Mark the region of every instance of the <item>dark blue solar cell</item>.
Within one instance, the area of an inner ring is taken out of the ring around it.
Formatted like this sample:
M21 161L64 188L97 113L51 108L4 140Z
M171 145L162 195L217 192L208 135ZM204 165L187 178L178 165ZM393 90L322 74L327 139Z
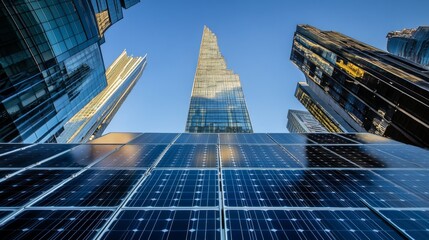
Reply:
M77 171L74 170L27 170L7 179L4 181L0 182L0 206L4 207L8 207L21 206L40 196L43 193L56 185L62 181L69 177Z
M320 146L310 145L284 145L283 147L295 157L304 166L310 168L323 168L327 167L336 168L355 168L358 166L354 164L327 150Z
M411 170L384 170L374 171L382 177L400 186L405 188L411 192L423 198L429 199L429 170Z
M109 168L116 167L150 167L159 156L162 152L165 149L166 145L125 145L118 150L102 160L94 166L97 167Z
M110 216L114 212L106 210L26 210L4 224L5 225L0 226L0 234L3 239L21 239L25 240L30 239L71 239L75 240L82 239L90 239L96 235L98 231L102 228Z
M143 134L132 141L131 140L130 144L140 144L144 143L161 144L168 144L172 142L177 136L179 134L175 133L145 133Z
M127 210L120 212L118 217L114 220L108 231L102 237L102 239L220 239L220 219L219 212L214 210L165 210L161 211L151 210Z
M357 142L353 141L347 139L334 134L328 133L309 133L305 134L302 134L305 136L309 139L317 143L322 144L357 144Z
M327 210L319 211L295 210L226 210L226 219L227 235L229 239L330 239L404 239L381 219L369 211L336 210L332 211Z
M266 134L261 133L249 134L230 134L224 133L226 134L219 134L220 138L220 144L275 144L275 142Z
M84 145L80 145L72 149L72 150L50 160L36 167L84 167L94 162L100 158L106 156L117 148L118 148L122 145L103 145L88 144Z
M378 150L382 152L383 154L396 157L423 167L425 168L429 168L429 150L417 147L410 145L401 144L399 145L371 145L370 147Z
M36 163L46 159L60 153L70 149L78 145L74 144L38 144L38 145L18 151L11 154L7 154L0 157L0 167L25 167Z
M429 206L429 202L377 176L370 171L358 170L272 170L223 170L223 188L225 192L225 205L230 206L277 207L366 207L364 201L375 207L425 207Z
M98 138L91 141L90 142L90 143L97 144L125 144L129 142L137 137L141 135L141 133L109 133L107 134L102 136Z
M429 239L429 210L409 210L405 209L401 210L397 210L391 209L393 210L380 210L378 211L381 215L389 220L397 226L411 238L418 239Z
M336 133L341 136L349 139L355 141L366 144L400 144L400 142L397 142L391 139L386 138L381 136L369 133Z
M145 171L125 170L87 170L47 196L35 204L35 206L114 206L118 206L142 176Z
M296 161L291 155L280 146L276 145L221 145L221 151L222 167L241 167L264 168L300 168L303 166Z
M0 210L0 220L12 213L12 211Z
M219 189L218 184L218 170L154 170L138 189L126 206L137 207L175 207L218 206L218 193Z
M173 144L168 150L157 165L157 167L218 167L218 153L216 145L183 145Z
M11 174L17 171L18 171L18 169L16 170L0 170L0 179L6 177Z
M217 144L218 142L218 134L206 134L198 133L192 134L186 133L182 133L175 142L175 143L194 144Z
M269 133L268 135L276 141L277 143L282 144L313 144L315 143L311 140L307 138L307 136L301 134L285 133Z
M413 163L382 152L374 148L366 146L326 146L329 150L333 151L338 154L352 162L362 167L369 168L416 168L421 167Z
M5 144L0 144L0 154L4 154L9 152L12 151L22 148L27 147L32 145L30 144L7 144L3 143Z

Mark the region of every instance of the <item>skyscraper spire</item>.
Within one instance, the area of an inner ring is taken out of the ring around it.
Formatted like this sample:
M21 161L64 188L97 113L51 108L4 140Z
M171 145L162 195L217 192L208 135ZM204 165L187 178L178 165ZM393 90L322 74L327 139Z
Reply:
M218 47L216 35L205 25L201 43L197 68L195 75L190 105L186 127L186 132L207 133L223 133L234 132L249 133L253 132L240 81L239 76L232 71L227 69L226 63Z

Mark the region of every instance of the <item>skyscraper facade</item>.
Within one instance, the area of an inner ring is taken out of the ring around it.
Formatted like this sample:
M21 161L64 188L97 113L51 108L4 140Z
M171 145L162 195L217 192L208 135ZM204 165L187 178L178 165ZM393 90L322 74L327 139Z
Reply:
M321 89L313 82L311 80L307 82L298 82L297 87L295 92L295 96L303 105L322 125L328 132L365 132L365 130L356 123L344 110Z
M239 77L238 75L227 69L226 63L219 49L216 36L210 29L205 26L203 33L200 49L197 68L195 74L186 127L186 132L199 133L219 133L226 132L249 133L253 132L242 89Z
M429 117L429 74L425 68L380 50L336 32L323 31L308 25L298 25L294 38L291 54L291 59L303 72L306 76L308 81L312 81L342 108L360 126L369 132L388 137L400 141L423 146L429 146Z
M288 110L287 120L287 129L288 129L290 133L320 133L327 132L327 131L313 116L313 115L306 111L294 110Z
M396 31L390 32L387 35L388 40L387 45L387 50L391 53L396 55L407 59L422 65L429 70L429 26L421 26L415 29L404 29L400 31Z
M97 1L70 0L58 1L1 1L0 6L0 73L0 142L39 142L52 141L64 130L63 125L106 86L105 71L99 45L102 41L94 5ZM117 0L117 7L121 8L121 3Z
M106 71L107 82L108 84L106 88L93 99L64 125L64 131L56 138L56 142L61 143L73 143L86 142L102 135L102 134L118 110L141 76L146 65L146 56L142 57L136 57L128 56L125 50L122 53Z

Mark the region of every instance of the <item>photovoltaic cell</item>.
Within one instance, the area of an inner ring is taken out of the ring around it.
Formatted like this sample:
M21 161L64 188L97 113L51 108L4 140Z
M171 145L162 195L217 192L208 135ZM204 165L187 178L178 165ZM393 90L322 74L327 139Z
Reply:
M10 211L0 210L0 220L7 216L8 215L12 213L12 211Z
M334 134L326 133L312 133L310 134L302 134L304 135L309 139L310 139L317 143L322 144L358 144L355 142L342 137L338 136Z
M284 148L289 152L297 159L298 159L303 166L310 168L321 168L325 167L338 168L355 168L358 166L354 164L327 150L320 146L310 145L283 145Z
M30 239L70 239L77 240L90 239L95 236L97 232L106 222L108 218L113 212L104 210L26 210L0 227L0 234L3 239L21 239L25 240Z
M136 207L197 207L218 206L218 187L217 170L154 170L148 178L144 180L142 186L140 186L127 204L127 206Z
M144 143L161 144L169 144L176 138L178 134L176 133L145 133L143 134L132 141L131 140L130 144L140 144Z
M126 170L87 170L41 200L33 206L82 206L86 207L93 206L118 206L129 192L143 175L144 171Z
M12 207L21 206L27 203L33 199L39 197L43 193L70 176L77 171L71 170L27 170L16 175L0 183L0 206L5 207Z
M218 158L217 145L183 145L173 144L168 150L160 161L157 165L157 167L218 167Z
M401 144L399 145L371 145L370 147L374 149L376 149L387 155L396 157L423 167L425 168L429 168L429 150L417 147L410 145Z
M109 133L107 134L102 136L98 138L91 141L90 142L90 143L95 144L125 144L129 142L137 137L141 135L141 133Z
M117 167L150 167L162 152L165 149L166 145L125 145L118 150L102 160L93 167L102 167L106 168Z
M390 220L391 222L397 226L404 232L414 239L429 239L429 228L428 230L429 222L429 210L397 210L391 209L393 210L383 210L377 211L381 214L386 218Z
M377 149L365 146L326 146L328 149L333 151L347 159L352 162L362 167L369 168L416 168L421 167L408 161L403 160L394 156L386 154L377 150Z
M26 147L32 145L30 144L0 144L0 154L2 154L21 148Z
M192 134L186 133L182 133L175 142L176 143L184 144L182 143L189 144L217 144L218 142L218 134L206 134L198 133Z
M220 217L218 211L210 210L165 210L161 211L151 210L128 210L121 211L119 215L114 221L107 232L102 237L102 239L220 239Z
M233 167L276 168L301 168L302 166L296 160L292 158L290 154L286 152L283 148L277 145L221 145L221 151L222 167Z
M377 176L369 171L346 170L234 170L223 170L223 178L224 182L223 186L225 193L225 205L243 207L249 206L256 207L366 207L364 201L374 207L425 207L429 206L429 202Z
M67 150L68 150L78 145L70 144L39 144L33 147L18 151L12 154L8 154L6 155L0 156L0 167L25 167L36 163L50 157Z
M37 166L38 167L84 167L92 163L97 160L101 157L108 155L107 154L115 149L120 147L122 145L102 145L89 144L85 145L80 145L74 148L70 151L65 153L46 162Z
M282 144L314 144L315 142L307 138L307 136L301 134L283 133L269 133L268 135L276 141L277 143Z
M405 188L411 192L421 197L425 198L429 201L429 170L380 170L374 172L378 174L382 177L400 186Z
M273 140L266 134L261 133L249 134L228 134L224 133L226 134L219 134L220 138L220 144L274 144Z
M17 171L18 171L18 169L16 170L0 170L0 179L5 177L12 173L16 172Z
M227 223L227 235L229 239L330 239L404 239L382 220L369 211L331 211L327 210L321 211L293 210L228 210L226 213Z

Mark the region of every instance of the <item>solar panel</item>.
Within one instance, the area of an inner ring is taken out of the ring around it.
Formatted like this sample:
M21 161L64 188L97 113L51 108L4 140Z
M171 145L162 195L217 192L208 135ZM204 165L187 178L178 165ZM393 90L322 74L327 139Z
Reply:
M342 137L338 136L334 134L326 133L312 133L310 134L302 134L304 135L309 139L317 143L322 144L357 144L357 142L352 141Z
M0 156L0 167L25 167L31 165L65 151L77 146L73 144L38 144L36 146L15 152L16 153Z
M197 207L218 206L218 187L217 170L154 170L150 175L136 191L127 205L133 207Z
M91 141L90 142L90 143L95 144L125 144L129 142L137 137L141 135L141 133L109 133L107 134L102 136L98 138Z
M371 168L416 168L421 167L408 161L403 160L394 156L383 153L373 148L365 146L327 146L325 147L333 151L354 163L362 167Z
M288 153L278 145L221 145L221 151L222 167L247 167L274 168L299 168L303 166L296 161L296 160L292 158L290 154Z
M125 145L115 152L102 160L93 167L111 168L122 167L150 167L162 152L165 149L166 145Z
M101 237L104 239L220 239L220 219L219 212L214 210L164 210L160 211L154 210L129 210L125 211L121 211L119 215L113 222L108 231Z
M86 207L93 206L118 206L142 176L145 171L125 170L87 170L47 196L33 206L82 206Z
M338 168L353 168L357 167L356 165L327 150L320 146L310 145L284 145L283 147L289 152L297 159L298 159L303 166L310 168L321 168L325 167Z
M0 220L1 220L5 217L12 213L13 211L0 210Z
M168 150L157 165L157 167L218 167L218 154L216 145L183 145L173 144Z
M218 142L218 134L207 134L195 133L197 134L182 133L175 142L175 143L186 144L217 144Z
M228 210L226 213L226 222L228 239L325 239L404 239L396 232L382 220L369 211L327 210L318 211L296 210Z
M219 134L220 138L220 144L274 144L273 140L266 134L261 133L247 134L229 134L225 133L223 134Z
M15 172L19 170L20 169L15 169L17 170L0 170L0 179L6 177L10 174Z
M40 196L40 195L65 179L71 176L71 175L77 171L71 170L28 170L20 173L4 181L0 182L0 206L4 207L8 207L21 206Z
M113 212L106 210L27 210L16 216L16 217L0 227L0 234L3 239L21 239L25 240L30 239L90 239L96 235L96 234L106 222L108 218Z
M411 192L423 198L429 199L429 170L380 170L378 171L374 171L382 177L400 186L405 188Z
M175 133L145 133L143 134L132 141L129 143L132 144L153 143L154 144L168 144L172 142L177 136L179 134Z
M244 207L248 206L257 207L365 207L364 201L375 207L425 207L429 206L429 202L377 176L370 171L344 170L233 170L223 170L223 178L224 182L223 186L225 193L225 202L226 206L233 206Z
M306 136L301 134L283 133L269 133L268 135L275 141L280 144L313 144L316 143L306 137L308 136Z
M392 209L390 210L383 210L377 211L383 216L389 220L398 227L410 237L416 239L429 239L429 210L396 210Z
M46 162L37 166L38 167L84 167L92 163L97 160L101 157L106 156L112 151L121 146L121 145L95 145L89 144L87 145L80 145L74 148L70 151L65 153Z

